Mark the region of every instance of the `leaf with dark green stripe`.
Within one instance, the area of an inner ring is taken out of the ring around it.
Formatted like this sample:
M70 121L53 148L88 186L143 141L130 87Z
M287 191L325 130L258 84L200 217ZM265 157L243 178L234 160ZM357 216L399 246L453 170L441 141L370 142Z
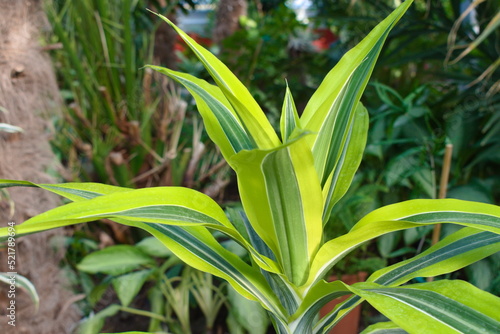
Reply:
M453 223L485 230L500 234L500 207L495 205L451 199L429 200L420 199L418 200L412 200L389 205L373 211L360 220L353 228L352 231L363 227L367 225L382 221L397 220L414 222L423 224L436 223Z
M313 334L324 334L329 333L331 329L335 327L345 316L365 300L356 295L353 295L337 305L334 309L327 314L316 323L313 329Z
M300 298L290 283L286 280L284 276L263 270L260 270L268 283L271 287L273 291L278 291L277 296L285 309L289 315L295 313L300 303ZM239 217L244 225L251 244L255 248L257 252L275 261L275 256L267 245L259 236L255 231L245 215L244 211L239 211Z
M223 248L204 226L176 226L153 223L146 223L115 217L111 219L125 225L141 228L149 232L164 244L178 257L195 268L225 279L240 293L250 299L258 301L267 309L274 313L282 322L285 317L285 312L264 278L256 268L251 267L234 254ZM161 188L142 189L131 191L125 188L87 184L43 185L37 185L33 183L21 184L15 181L1 180L0 185L7 184L38 186L49 190L53 188L55 192L76 202L49 211L31 219L20 225L16 226L16 232L19 236L24 233L41 231L75 223L75 220L57 220L57 216L52 212L60 210L62 215L71 214L77 204L84 207L83 211L90 215L87 220L92 220L95 215L95 208L87 203L109 202L109 206L118 210L128 203L140 204L147 199L135 195L144 192L154 196L154 201L175 203L185 196L191 197L189 203L204 210L212 215L226 218L222 210L214 207L209 209L211 199L200 193L193 196L194 190L179 188L188 192L181 191L180 198L172 199L167 199ZM7 236L7 228L0 228L0 238ZM53 220L48 222L43 222L43 216ZM76 194L82 194L81 198ZM225 226L221 222L219 226ZM167 189L177 189L173 187Z
M107 218L111 219L118 218L142 222L181 225L201 225L222 232L235 240L247 249L259 266L271 272L280 272L274 262L258 253L234 228L227 218L223 210L209 197L191 189L176 187L158 187L133 190L134 191L119 192L94 198L84 202L71 203L54 209L30 219L23 224L17 227L17 234L20 235L40 231L40 223L46 229L86 222Z
M210 273L227 280L235 289L248 298L254 300L258 301L267 309L275 313L279 316L284 317L283 311L276 297L261 274L254 268L243 262L239 257L222 247L209 232L198 227L188 227L159 224L144 223L148 228L142 227L151 233L161 241L177 256L182 260L197 269Z
M315 322L318 313L322 307L332 300L353 293L348 289L347 285L340 281L329 282L319 281L308 292L297 311L291 318L296 321L296 329L297 333L306 333L309 327L310 329Z
M298 113L290 90L287 83L286 89L285 96L282 108L282 112L280 122L281 137L283 143L287 143L292 135L296 128L300 128L300 123Z
M500 298L481 290L466 282L442 280L434 282L418 284L402 287L385 287L370 283L358 283L351 288L355 293L364 298L379 311L406 331L432 334L455 333L497 333L500 326Z
M133 189L90 182L82 183L49 184L37 184L27 181L23 181L0 179L0 188L20 186L27 187L38 187L52 192L74 201L81 199L88 199L93 198L104 193L125 192Z
M197 43L190 37L176 26L167 18L161 15L156 14L173 28L186 43L203 64L207 70L233 107L251 137L260 149L271 149L280 145L281 143L272 126L259 106L248 90L227 67L216 57Z
M374 238L391 232L415 227L423 225L430 225L440 223L452 223L498 233L500 229L500 207L494 205L450 199L440 199L438 200L413 200L390 205L373 211L360 220L349 233L327 242L320 248L311 265L309 278L305 285L309 285L323 277L331 267L352 250L356 248L363 243ZM438 214L439 220L431 221L434 214ZM422 219L422 215L426 215L426 219ZM413 217L419 218L413 221Z
M190 75L155 66L148 66L159 72L164 74L182 84L192 94L196 101L198 109L204 121L205 126L210 137L220 148L225 158L228 159L236 153L244 149L248 150L257 147L243 126L238 116L229 102L218 87L210 84L207 82Z
M313 154L316 162L315 166L323 186L327 179L340 158L343 147L346 143L346 133L349 129L353 114L364 90L384 42L391 30L412 3L412 1L408 1L401 5L390 15L373 29L357 46L346 53L335 67L330 71L309 101L300 119L302 128L316 134L306 139L313 150Z
M480 260L500 250L500 236L493 233L470 228L463 228L442 240L424 252L412 258L389 267L380 270L371 275L367 281L390 286L398 285L406 282L415 277L426 276L435 276L452 272L460 269L470 264ZM359 296L354 296L342 303L339 309L334 310L323 318L315 328L315 333L319 333L323 330L331 328L341 320L339 316L341 310L349 311L361 301Z
M284 273L293 284L301 283L307 276L310 260L316 252L321 242L322 234L322 197L318 179L314 169L309 167L312 163L312 155L302 136L277 149L266 151L259 150L243 151L234 156L231 162L238 176L238 182L241 199L249 220L257 233L273 252L276 256L279 264L283 267Z
M404 283L415 277L432 277L452 272L465 267L495 253L500 251L500 235L491 232L483 231L471 228L463 228L447 237L427 250L412 258L398 263L386 268L381 269L370 276L367 281L390 286L399 285Z
M345 132L345 142L342 144L341 149L338 153L338 158L334 166L332 166L331 171L323 187L323 192L325 199L325 205L323 215L323 220L325 224L328 220L331 212L335 204L345 195L351 184L354 176L361 162L366 143L368 128L368 113L365 107L359 102L357 109L353 114L353 118L350 125L350 129Z

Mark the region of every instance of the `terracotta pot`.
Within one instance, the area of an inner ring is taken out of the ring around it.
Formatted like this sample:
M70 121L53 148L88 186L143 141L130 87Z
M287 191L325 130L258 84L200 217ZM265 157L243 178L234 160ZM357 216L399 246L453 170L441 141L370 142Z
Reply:
M331 330L330 330L329 334L359 334L359 327L361 312L361 305L359 305L348 314ZM345 283L351 285L355 283L365 281L367 274L366 272L360 272L356 274L342 275L340 280ZM322 317L334 309L336 305L345 300L350 296L344 296L331 301L324 306L320 311L320 317ZM328 281L333 281L338 280L338 276L331 276Z

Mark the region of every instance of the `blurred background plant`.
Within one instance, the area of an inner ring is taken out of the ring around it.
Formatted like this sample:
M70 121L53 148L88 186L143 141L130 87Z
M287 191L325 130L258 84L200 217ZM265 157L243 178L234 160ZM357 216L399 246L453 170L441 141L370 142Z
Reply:
M114 245L85 256L78 265L79 274L86 276L85 296L84 305L91 310L102 308L87 318L80 327L79 333L96 333L106 329L105 320L121 311L127 313L129 317L138 316L133 327L137 330L146 330L152 332L163 332L183 334L198 333L212 333L216 328L216 320L222 306L227 303L225 295L226 284L206 274L185 266L156 239L152 237L147 237L135 245ZM111 304L109 299L111 286L119 301L113 300ZM112 328L110 330L130 330L129 322L122 329ZM143 310L147 304L151 310ZM191 320L196 317L196 322Z
M56 122L58 136L53 141L54 147L69 170L71 180L96 181L128 187L139 187L161 185L184 185L201 189L213 180L217 180L220 193L225 183L216 174L221 169L220 158L213 146L205 147L201 123L178 89L173 84L141 67L155 62L155 33L160 23L145 9L149 6L166 15L172 13L183 4L191 1L174 1L162 6L160 1L141 1L86 0L82 1L56 1L46 7L54 33L52 45L60 45L62 49L52 51L60 77L62 93L68 107L64 117ZM213 196L219 194L212 188Z

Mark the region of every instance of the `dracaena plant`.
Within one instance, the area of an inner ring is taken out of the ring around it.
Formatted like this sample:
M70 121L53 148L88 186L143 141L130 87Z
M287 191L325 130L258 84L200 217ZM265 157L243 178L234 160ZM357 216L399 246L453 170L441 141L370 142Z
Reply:
M411 333L493 333L500 327L500 299L465 282L442 280L418 284L407 284L412 278L434 276L451 272L500 251L500 206L449 199L406 201L377 209L363 218L346 234L331 240L323 240L323 229L332 209L347 190L361 159L367 136L368 118L360 99L387 35L413 1L406 1L381 23L331 70L299 116L289 90L285 94L278 135L259 106L239 80L220 61L165 18L194 52L213 78L215 85L186 74L159 67L150 66L183 85L194 97L208 133L236 174L244 213L226 215L223 209L206 195L187 188L165 187L133 190L94 183L36 184L23 181L1 180L3 186L36 186L61 195L73 202L33 217L17 227L17 236L57 227L107 218L122 224L138 227L150 232L182 260L193 267L225 279L238 293L261 304L266 310L277 332L281 334L325 333L360 302L367 301L391 321L369 328L370 332L382 329L401 328ZM334 265L352 250L364 243L387 233L438 223L462 224L461 229L417 256L373 273L366 282L347 285L340 281L326 282L323 278ZM235 240L249 252L250 260L246 262L220 245L210 231L218 231ZM344 295L352 296L320 320L317 316L319 309L329 301ZM0 235L7 236L7 229L0 229Z

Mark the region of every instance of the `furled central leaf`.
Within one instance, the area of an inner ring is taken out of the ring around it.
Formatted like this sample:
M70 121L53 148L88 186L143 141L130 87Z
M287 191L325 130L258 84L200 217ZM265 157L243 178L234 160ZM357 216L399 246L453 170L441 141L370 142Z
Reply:
M318 177L312 163L312 154L303 136L277 149L266 151L259 150L243 151L233 157L231 163L237 172L239 189L243 205L250 221L255 230L274 252L286 275L295 284L299 284L304 281L308 274L310 261L315 254L321 242L322 236L322 195Z

